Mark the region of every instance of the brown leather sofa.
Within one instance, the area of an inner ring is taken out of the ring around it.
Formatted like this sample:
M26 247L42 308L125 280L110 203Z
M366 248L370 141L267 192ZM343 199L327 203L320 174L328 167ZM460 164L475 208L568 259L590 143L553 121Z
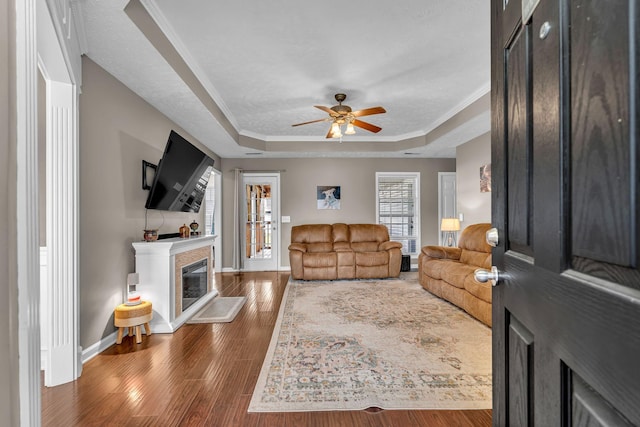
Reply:
M293 226L291 232L291 243L289 247L289 254L292 278L300 280L326 280L399 277L400 272L402 255L400 242L390 241L387 226L375 224L313 224Z
M419 281L426 290L458 306L488 326L492 324L491 314L492 288L490 283L480 283L475 280L474 271L479 268L491 270L491 248L486 242L486 231L491 228L491 224L482 223L468 226L462 231L459 241L458 247L428 246L423 247L419 256Z

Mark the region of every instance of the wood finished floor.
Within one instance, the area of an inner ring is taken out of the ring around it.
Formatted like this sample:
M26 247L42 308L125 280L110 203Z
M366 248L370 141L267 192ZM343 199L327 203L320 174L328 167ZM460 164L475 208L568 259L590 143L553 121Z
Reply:
M230 426L332 426L447 426L491 426L491 410L445 411L436 410L410 411L354 411L279 413L246 413L276 320L289 273L261 272L216 274L216 287L222 296L247 296L247 302L234 321L226 324L203 324L185 325L173 334L153 334L149 337L144 336L142 344L135 344L134 337L126 337L121 345L112 346L85 364L80 378L76 382L42 390L42 425L47 426Z

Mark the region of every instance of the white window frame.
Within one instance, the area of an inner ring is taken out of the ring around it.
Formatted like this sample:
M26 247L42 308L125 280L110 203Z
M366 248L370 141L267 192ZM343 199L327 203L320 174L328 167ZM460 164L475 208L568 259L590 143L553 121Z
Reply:
M409 239L415 239L415 244L414 251L409 252L407 247L403 244L403 254L406 255L418 256L421 246L421 226L420 203L420 172L376 172L376 219L377 223L386 225L387 221L383 221L380 215L380 184L384 181L392 178L401 179L412 179L414 188L413 197L414 212L413 213L413 235L404 235L400 236L392 234L392 229L388 227L391 240L396 240L401 241Z

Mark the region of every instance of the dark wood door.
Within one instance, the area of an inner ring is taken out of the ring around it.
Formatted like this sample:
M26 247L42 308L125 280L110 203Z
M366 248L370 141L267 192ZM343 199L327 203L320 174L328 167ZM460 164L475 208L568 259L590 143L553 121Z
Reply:
M541 0L530 19L523 23L521 1L492 0L492 115L493 223L501 237L492 258L503 276L493 293L494 424L500 426L559 426L640 425L640 223L638 219L640 186L639 139L640 135L639 24L640 4L633 0Z

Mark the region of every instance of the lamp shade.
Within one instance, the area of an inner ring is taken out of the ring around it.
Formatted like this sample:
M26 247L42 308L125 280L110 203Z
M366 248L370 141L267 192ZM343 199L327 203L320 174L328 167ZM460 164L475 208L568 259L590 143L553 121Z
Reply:
M460 229L460 222L458 218L442 218L441 225L441 231L459 231Z
M342 136L341 130L339 124L335 122L334 122L331 127L331 138L338 138Z

